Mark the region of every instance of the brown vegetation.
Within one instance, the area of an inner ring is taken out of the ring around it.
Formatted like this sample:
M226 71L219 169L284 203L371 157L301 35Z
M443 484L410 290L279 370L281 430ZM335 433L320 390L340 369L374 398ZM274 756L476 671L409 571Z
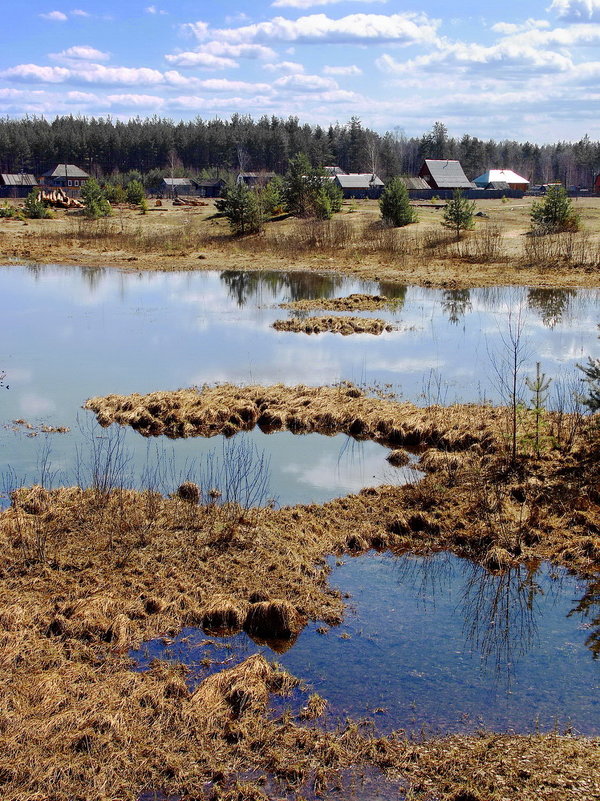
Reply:
M322 309L332 311L364 311L384 309L394 306L395 301L383 296L355 293L346 297L334 298L326 299L328 298L304 299L280 304L280 308L298 310Z
M600 261L600 203L596 197L577 200L583 231L542 237L529 237L531 198L506 205L499 200L477 202L477 208L487 218L477 220L476 227L459 242L440 225L440 212L433 207L419 208L419 222L408 230L387 228L381 224L376 201L359 202L357 211L349 215L347 207L331 221L281 219L269 223L262 235L232 239L226 221L216 214L212 200L206 208L174 207L171 200L142 217L131 209L117 208L112 218L90 222L68 212L59 212L54 220L33 220L25 223L2 219L2 258L85 265L168 270L212 269L284 269L340 272L366 279L459 288L476 286L516 284L539 287L597 286Z
M282 331L315 334L328 332L339 333L345 336L366 333L374 335L379 335L386 331L393 331L393 326L378 318L345 317L337 316L316 316L304 318L294 317L285 320L277 320L271 325L275 330Z
M233 631L243 628L260 639L275 637L274 648L286 648L307 619L334 625L342 619L343 599L327 585L327 554L360 553L372 547L421 553L447 549L499 571L517 562L550 559L592 577L600 571L598 430L580 428L563 447L507 463L502 409L470 406L425 409L368 397L355 387L223 387L88 401L105 426L115 419L146 434L209 435L259 426L331 433L341 430L390 445L413 445L423 449L420 465L430 470L421 482L401 487L382 487L320 505L255 510L251 516L188 490L166 498L148 491L29 488L13 492L11 507L0 515L3 564L0 574L0 774L5 800L135 799L144 787L197 796L205 782L213 782L215 798L264 799L288 789L298 798L342 782L345 769L377 769L439 799L586 801L600 793L600 741L574 737L487 735L415 742L402 735L380 738L352 723L337 732L301 722L325 709L317 703L298 717L274 717L266 710L270 694L288 692L296 682L257 657L205 680L194 693L187 688L185 667L156 663L145 673L131 672L127 649L153 637L174 634L186 625ZM553 435L554 417L544 420Z

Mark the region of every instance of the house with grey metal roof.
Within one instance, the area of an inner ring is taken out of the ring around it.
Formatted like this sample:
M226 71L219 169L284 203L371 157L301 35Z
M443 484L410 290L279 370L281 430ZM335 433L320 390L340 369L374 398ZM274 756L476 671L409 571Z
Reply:
M9 198L7 197L19 198L26 197L38 184L33 174L19 173L17 174L0 174L0 197Z
M80 168L72 164L57 164L56 166L42 175L40 179L40 184L47 186L78 190L89 180L90 175Z
M237 177L236 182L239 185L243 183L251 188L258 187L264 187L272 179L277 175L273 172L240 172Z
M529 188L529 180L520 176L511 170L491 169L474 179L475 185L480 188L498 188L493 184L503 183L507 185L507 188L525 191Z
M335 175L334 182L340 187L345 198L379 198L384 188L384 183L375 173L367 173L363 174L355 174Z
M442 159L438 160L430 159L426 159L423 164L419 173L419 177L424 179L430 188L443 190L466 189L471 189L475 187L467 178L459 161L455 160Z

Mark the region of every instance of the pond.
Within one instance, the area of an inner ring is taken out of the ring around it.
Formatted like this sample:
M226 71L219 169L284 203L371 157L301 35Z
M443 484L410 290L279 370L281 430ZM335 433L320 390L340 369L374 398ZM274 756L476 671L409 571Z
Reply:
M516 568L494 576L479 566L445 553L425 557L373 553L350 559L333 569L330 582L349 595L350 610L343 625L324 631L318 623L307 626L287 652L278 654L241 633L229 638L214 638L197 629L186 629L168 645L158 639L131 653L141 670L155 657L190 664L190 687L214 671L229 667L259 651L307 682L310 692L317 692L328 700L331 723L350 718L374 717L379 730L403 729L411 733L471 732L483 728L499 731L533 732L557 729L597 736L600 732L600 662L597 657L598 608L594 626L586 609L586 584L549 565ZM292 699L291 707L296 713L306 702L306 691Z
M89 396L173 389L216 382L319 385L347 380L393 392L415 403L500 400L498 369L506 355L505 340L509 315L522 315L526 369L532 374L537 360L552 382L554 404L577 372L573 366L597 350L596 324L600 318L600 291L498 288L471 290L436 290L353 280L334 275L258 272L140 273L91 268L6 266L0 272L0 296L3 300L3 337L0 363L10 389L0 391L0 437L4 468L12 472L3 484L38 481L41 470L56 483L71 483L85 465L90 441L99 435L81 406ZM371 484L405 482L407 472L393 470L385 460L387 450L374 443L349 441L346 437L296 436L286 433L267 436L255 431L243 436L270 463L270 496L282 504L324 501ZM281 333L271 328L272 322L293 313L278 308L279 303L297 299L337 297L355 292L383 294L395 301L388 311L371 313L393 323L397 329L379 336ZM222 439L148 443L132 431L122 431L125 473L130 484L139 486L150 462L159 463L170 491L180 479L192 477L212 451L222 458ZM43 434L41 424L71 428L67 434ZM34 427L11 423L22 419ZM100 435L115 436L111 428Z

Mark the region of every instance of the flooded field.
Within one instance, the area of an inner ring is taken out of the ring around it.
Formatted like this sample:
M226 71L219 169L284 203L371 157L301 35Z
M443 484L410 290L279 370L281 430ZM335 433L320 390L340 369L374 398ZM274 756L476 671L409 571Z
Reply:
M14 267L0 271L0 294L4 300L2 364L11 390L0 395L2 463L24 481L35 481L41 466L60 483L73 482L78 460L80 473L93 429L90 414L80 409L88 397L113 393L148 392L217 382L316 385L345 381L395 392L399 398L420 404L502 400L496 368L505 356L508 315L523 315L524 372L534 373L536 360L553 380L551 403L561 402L577 373L573 366L595 350L600 291L523 289L431 290L301 273L122 273L98 268ZM269 495L279 503L320 502L368 486L405 481L405 475L391 469L385 460L386 451L374 443L315 436L295 437L287 432L268 437L254 431L245 437L270 463ZM324 334L309 336L272 330L275 319L314 312L286 312L277 305L294 300L337 297L357 292L383 294L392 301L386 314L364 312L362 316L383 317L398 329L378 336ZM123 431L129 484L140 486L141 476L160 460L165 485L196 473L209 453L223 454L221 439L147 443L130 431ZM68 434L43 434L40 425L71 428ZM11 423L20 419L34 427Z
M0 270L0 294L4 300L2 367L9 387L0 393L2 464L5 488L42 479L48 485L83 483L93 469L89 457L99 441L118 442L118 477L125 486L143 487L152 475L154 488L166 495L188 478L207 486L207 475L246 452L261 466L261 484L254 502L272 506L322 502L383 484L403 484L420 478L413 465L395 469L386 461L387 449L375 442L359 442L346 436L294 435L288 431L265 435L257 429L232 438L145 439L130 429L100 429L81 407L89 396L168 390L217 382L318 385L349 381L423 406L432 403L503 401L497 369L506 355L509 319L521 318L525 373L533 374L537 362L553 381L550 405L564 404L576 380L575 365L596 351L600 291L519 289L435 290L361 282L328 276L276 273L121 273L90 269L11 267ZM331 584L347 596L350 609L342 626L324 629L318 622L309 624L287 651L274 657L267 645L258 646L245 634L220 640L188 627L175 640L149 642L133 655L142 669L155 657L183 662L192 666L191 684L258 651L274 658L330 702L330 720L373 715L383 731L472 732L482 725L501 731L527 732L570 729L588 735L600 734L600 664L593 649L593 603L581 604L587 587L563 570L546 565L515 568L495 575L446 553L424 558L372 553L332 564ZM281 311L279 304L295 300L337 297L355 292L386 295L391 301L387 312L362 313L385 318L395 329L376 336L307 335L274 331L271 323L285 316L314 313ZM63 433L49 433L43 426L70 429Z
M586 583L548 566L517 568L502 575L490 575L484 568L443 553L427 558L374 553L344 561L331 573L331 583L349 595L350 611L341 627L330 628L311 623L285 653L273 652L269 646L256 644L244 633L217 639L198 629L186 629L173 641L154 641L131 653L142 670L156 657L190 665L189 683L194 686L209 674L238 663L258 651L307 682L308 690L298 694L291 708L298 714L311 691L328 699L330 720L373 717L380 730L402 729L414 733L472 732L484 728L524 732L570 730L591 736L600 734L600 667L594 647L594 626L579 604L586 591Z

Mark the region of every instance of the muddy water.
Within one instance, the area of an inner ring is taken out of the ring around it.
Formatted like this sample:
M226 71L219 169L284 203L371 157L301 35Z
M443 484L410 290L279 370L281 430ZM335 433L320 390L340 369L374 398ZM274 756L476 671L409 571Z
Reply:
M47 481L68 482L85 472L90 440L98 436L81 404L90 396L170 389L218 381L317 384L348 380L394 390L403 398L419 403L499 399L497 367L503 361L509 313L522 315L526 370L534 371L537 360L559 390L561 376L574 373L574 364L597 350L596 324L600 317L600 293L592 291L505 289L446 291L360 282L330 275L270 273L123 273L102 269L12 266L0 269L0 293L3 309L0 369L6 371L10 390L0 390L0 442L4 472L9 465L21 481L36 481L43 471ZM342 438L281 434L266 436L254 431L246 439L270 461L271 485L268 493L282 504L323 500L357 490L364 485L406 480L404 475L387 467L384 449L372 443L354 443ZM276 307L281 302L305 298L329 298L355 292L381 293L395 300L388 312L375 311L398 328L381 336L304 335L274 332L270 323L293 313ZM138 485L160 462L161 480L170 491L175 480L192 475L210 451L222 452L221 440L151 444L129 431L123 433L123 468L129 484ZM68 435L35 433L41 423L72 428ZM11 425L14 419L26 419L35 429Z
M349 595L350 612L342 626L323 632L317 623L307 627L287 652L277 654L242 633L229 638L213 638L196 629L186 629L170 645L155 640L132 654L142 670L156 656L192 665L191 686L211 673L233 665L259 650L307 682L308 688L287 702L295 712L306 702L307 693L316 691L330 702L330 721L373 716L381 730L404 729L414 733L471 732L480 728L524 732L571 729L588 735L600 735L600 660L595 659L594 644L600 625L597 605L584 611L580 601L587 598L585 583L549 566L516 569L496 577L479 567L446 553L426 558L373 553L346 561L332 570L331 583Z

